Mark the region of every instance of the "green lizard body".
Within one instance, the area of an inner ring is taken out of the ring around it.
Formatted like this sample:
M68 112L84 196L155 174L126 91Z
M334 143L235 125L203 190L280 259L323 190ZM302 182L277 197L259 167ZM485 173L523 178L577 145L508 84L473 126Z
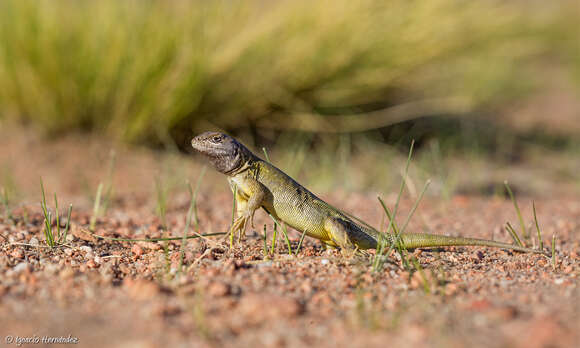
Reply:
M207 157L217 170L227 175L232 190L236 195L238 216L231 228L230 232L243 234L249 222L252 222L255 211L261 207L276 219L295 229L321 241L327 245L347 249L375 249L382 233L357 219L351 217L322 200L270 163L261 159L232 137L216 132L206 132L192 139L192 146ZM422 233L402 233L398 241L399 247L408 249L449 246L483 246L509 249L523 252L542 253L542 251L489 240L448 236ZM383 237L389 245L395 244L396 235L383 233Z

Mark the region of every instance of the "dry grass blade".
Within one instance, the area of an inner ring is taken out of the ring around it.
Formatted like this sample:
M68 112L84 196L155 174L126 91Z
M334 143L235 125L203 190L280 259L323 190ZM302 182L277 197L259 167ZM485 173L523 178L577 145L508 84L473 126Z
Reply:
M89 231L87 231L88 234L96 238L101 239L114 241L125 242L153 242L170 241L183 240L184 238L183 236L177 237L153 238L137 238L133 239L129 238L121 238L113 237L101 236ZM227 234L229 232L213 232L215 233L210 233L190 235L186 236L185 239L189 239L202 238L208 237L219 236Z

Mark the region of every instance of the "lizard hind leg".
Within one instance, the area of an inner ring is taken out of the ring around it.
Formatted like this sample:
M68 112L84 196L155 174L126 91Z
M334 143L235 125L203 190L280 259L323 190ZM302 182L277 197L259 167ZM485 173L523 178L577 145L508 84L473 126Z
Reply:
M350 236L348 222L342 219L333 217L328 217L325 222L324 227L330 239L331 243L326 243L330 245L333 244L339 247L344 254L353 256L357 249Z
M325 222L325 229L331 241L335 244L340 247L343 252L350 255L356 254L366 254L365 249L376 248L376 242L375 238L357 224L347 218L337 217L328 217Z

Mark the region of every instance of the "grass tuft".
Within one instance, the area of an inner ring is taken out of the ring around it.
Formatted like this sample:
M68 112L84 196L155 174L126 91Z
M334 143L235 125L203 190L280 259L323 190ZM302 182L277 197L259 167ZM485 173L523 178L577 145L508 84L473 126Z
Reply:
M421 95L427 100L452 98L467 101L444 109L459 112L481 105L500 105L506 98L526 92L534 81L529 75L530 64L542 53L567 53L575 50L576 3L569 0L558 6L509 1L401 0L327 1L313 2L304 0L267 2L252 0L242 2L157 0L143 1L66 1L2 0L0 4L0 115L34 123L49 132L77 129L105 132L133 142L163 143L168 136L201 128L206 121L232 129L274 120L272 127L309 126L291 115L304 114L311 123L324 125L327 131L336 124L319 114L330 114L336 105L346 106L337 112L349 113L359 105L379 104L400 106L411 99L411 110L384 119L349 117L373 129L406 118L437 114L441 107L422 107Z
M67 216L67 222L65 228L61 234L60 221L60 216L58 206L58 201L56 193L54 194L55 208L55 215L54 217L47 204L44 186L42 178L40 178L40 182L42 198L40 203L44 219L44 232L46 245L53 248L59 245L63 245L66 241L70 226L70 222L72 211L72 204L69 205ZM56 218L56 225L53 230L52 224L53 218Z
M398 209L403 190L405 186L405 179L403 178L400 187L394 209L392 219L390 219L389 224L385 232L380 234L377 243L377 247L375 256L373 262L373 271L378 271L382 266L386 260L383 258L389 255L383 255L385 247L390 244L389 240L388 235L393 227L394 222ZM414 144L414 139L411 143L408 156L403 174L405 176L407 175L412 155Z
M379 233L376 253L373 262L373 271L377 271L381 269L393 248L397 248L403 263L407 268L408 265L404 256L404 247L400 238L400 236L405 230L429 185L431 180L427 180L423 189L414 204L401 230L400 231L396 231L395 219L402 193L406 183L414 145L414 139L411 143L399 191L392 216L391 215L383 200L379 196L378 198L384 211L387 216L391 216L389 220L389 224L386 231L383 233ZM393 230L393 238L388 237L391 230ZM390 247L385 254L384 250L388 246Z
M44 217L44 227L45 241L48 246L52 248L56 246L54 238L54 234L52 230L52 214L48 209L46 201L46 197L43 182L41 177L40 182L42 195L41 206Z

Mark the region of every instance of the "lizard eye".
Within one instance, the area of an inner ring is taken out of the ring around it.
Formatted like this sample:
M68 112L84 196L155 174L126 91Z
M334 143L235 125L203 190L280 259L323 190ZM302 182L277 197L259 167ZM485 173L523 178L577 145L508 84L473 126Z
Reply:
M222 137L220 136L215 136L212 138L212 142L217 143L221 143L222 141Z

